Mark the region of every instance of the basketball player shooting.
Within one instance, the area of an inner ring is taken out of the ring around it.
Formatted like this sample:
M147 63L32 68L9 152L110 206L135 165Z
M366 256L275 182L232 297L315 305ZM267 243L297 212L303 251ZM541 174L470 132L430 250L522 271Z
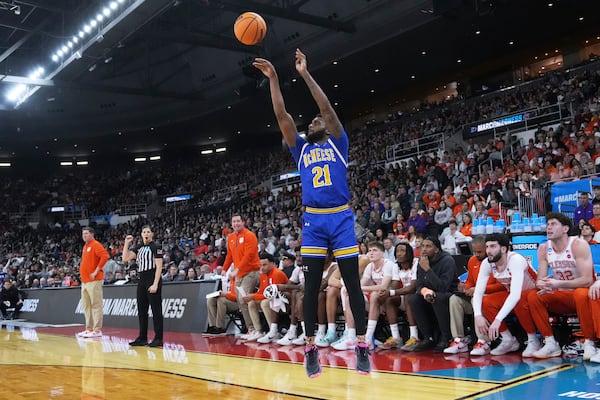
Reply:
M276 70L269 60L257 58L253 64L269 79L272 104L280 129L300 172L302 188L302 199L305 210L303 217L303 241L301 251L305 272L305 294L303 302L303 311L306 330L305 366L308 377L313 378L322 374L315 342L314 328L316 321L318 292L322 277L323 264L328 248L333 250L349 295L350 304L356 325L358 343L356 349L358 374L366 374L370 372L369 349L365 342L366 322L365 305L358 270L358 247L354 233L353 214L348 205L350 194L347 181L348 152L349 144L348 137L328 98L309 72L305 55L297 48L295 55L295 68L305 82L320 111L309 125L306 139L299 135L292 117L286 110Z

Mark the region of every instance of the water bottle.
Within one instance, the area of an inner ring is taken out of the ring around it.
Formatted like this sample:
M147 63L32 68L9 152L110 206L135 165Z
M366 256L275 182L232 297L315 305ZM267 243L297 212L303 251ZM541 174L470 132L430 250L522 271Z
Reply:
M546 222L546 218L547 217L544 216L540 217L540 231L542 232L546 232L546 228L547 226Z
M472 230L472 234L474 235L478 234L479 230L479 221L480 220L476 219L474 221L473 219Z
M530 219L526 217L524 218L523 219L523 232L530 232L532 231L532 227L530 223Z
M478 218L478 229L476 233L477 234L484 234L485 232L485 221L482 217Z
M515 212L513 213L513 217L512 221L515 222L520 223L521 221L521 216L520 212Z
M480 225L480 234L486 234L486 230L487 222L485 218L481 218Z
M540 230L540 221L538 216L537 218L537 214L533 214L533 216L531 220L532 232L539 232Z
M485 233L488 234L494 233L494 224L493 219L489 218L488 219L488 223L487 221ZM491 223L490 221L491 219Z
M504 220L500 219L497 221L496 222L494 232L497 233L504 233L506 225Z
M511 224L511 233L518 233L522 232L522 224L518 221L513 220Z

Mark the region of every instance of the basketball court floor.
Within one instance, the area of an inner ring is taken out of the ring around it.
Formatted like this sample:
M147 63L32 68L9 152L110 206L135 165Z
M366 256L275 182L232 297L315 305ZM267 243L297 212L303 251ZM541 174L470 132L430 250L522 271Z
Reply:
M273 344L244 343L233 335L213 337L203 335L166 332L164 348L130 347L127 342L135 338L137 330L105 327L103 338L79 339L74 336L83 326L46 326L18 321L2 321L0 332L0 369L4 384L0 388L0 399L20 400L25 399L173 399L371 399L515 399L600 398L600 365L582 361L581 357L523 361L518 353L501 356L472 357L467 353L456 355L402 352L398 350L377 350L372 353L373 372L367 377L354 372L355 357L353 351L337 351L327 348L319 352L324 371L318 379L308 379L303 371L303 347L284 347Z

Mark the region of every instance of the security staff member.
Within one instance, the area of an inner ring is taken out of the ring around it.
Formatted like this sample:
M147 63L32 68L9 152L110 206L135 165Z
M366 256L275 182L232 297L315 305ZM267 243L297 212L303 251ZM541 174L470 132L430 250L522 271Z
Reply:
M128 235L125 239L122 260L126 262L135 258L138 268L139 283L137 289L137 297L139 328L139 335L135 340L129 343L132 346L140 346L161 347L163 344L163 325L162 298L161 294L162 284L161 276L163 263L162 257L163 253L162 249L153 240L153 233L150 226L146 225L142 229L141 235L143 243L131 249L129 247L134 239L132 235ZM155 336L152 342L148 343L147 337L148 327L148 311L150 305L153 315L153 321Z

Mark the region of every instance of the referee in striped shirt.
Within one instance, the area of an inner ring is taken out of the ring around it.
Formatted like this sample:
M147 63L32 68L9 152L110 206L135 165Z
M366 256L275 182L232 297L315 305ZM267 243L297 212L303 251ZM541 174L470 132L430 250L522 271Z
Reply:
M137 299L139 326L139 335L134 341L129 343L132 346L140 346L161 347L163 344L163 324L162 301L161 291L162 287L162 282L161 278L163 262L162 257L163 253L162 249L153 241L153 233L149 225L145 225L142 229L141 235L143 243L130 249L129 247L135 238L131 235L127 235L125 239L122 258L123 262L128 262L129 260L136 259L139 279L137 290ZM153 321L155 336L152 342L148 343L147 337L148 331L148 311L150 305L153 315Z

